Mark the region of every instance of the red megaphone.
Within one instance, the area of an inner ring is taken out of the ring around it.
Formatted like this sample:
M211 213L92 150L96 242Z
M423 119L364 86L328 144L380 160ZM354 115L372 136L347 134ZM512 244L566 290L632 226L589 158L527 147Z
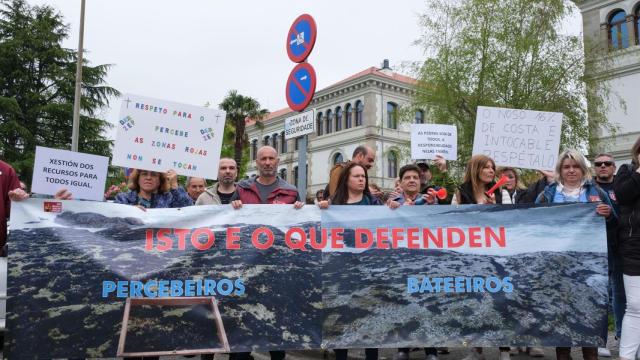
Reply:
M438 190L436 190L432 188L429 189L428 192L429 195L436 196L438 199L443 200L447 198L448 194L447 189L443 187Z
M495 191L497 189L501 186L505 184L509 179L506 175L502 175L495 185L485 192L486 195L490 197Z

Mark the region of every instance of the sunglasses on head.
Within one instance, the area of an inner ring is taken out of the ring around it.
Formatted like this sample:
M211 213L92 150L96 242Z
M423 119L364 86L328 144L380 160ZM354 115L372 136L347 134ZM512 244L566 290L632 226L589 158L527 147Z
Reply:
M602 167L600 166L605 165L607 167L614 165L612 161L603 161L601 162L597 161L593 164L597 167Z

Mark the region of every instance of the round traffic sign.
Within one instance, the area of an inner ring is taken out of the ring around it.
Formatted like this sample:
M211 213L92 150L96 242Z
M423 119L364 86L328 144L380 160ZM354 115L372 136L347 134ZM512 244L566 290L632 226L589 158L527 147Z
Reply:
M289 57L293 62L300 63L304 61L309 55L314 47L317 35L317 28L314 20L309 14L302 14L293 23L289 31L287 38L287 53Z
M290 74L286 86L286 99L290 108L295 111L303 111L311 101L315 93L316 83L316 75L315 71L311 65L307 63L297 64Z

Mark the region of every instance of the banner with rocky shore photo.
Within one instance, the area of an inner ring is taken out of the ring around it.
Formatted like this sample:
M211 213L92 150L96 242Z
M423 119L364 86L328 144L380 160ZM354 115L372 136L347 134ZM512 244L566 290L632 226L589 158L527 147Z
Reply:
M604 345L607 298L606 238L603 219L595 215L594 204L541 207L466 206L414 206L391 210L386 207L334 207L322 211L311 205L295 211L292 206L246 205L238 211L226 206L203 206L143 211L134 207L109 203L34 199L13 204L10 221L7 320L7 351L10 358L60 358L136 356L221 352L370 347L541 345Z

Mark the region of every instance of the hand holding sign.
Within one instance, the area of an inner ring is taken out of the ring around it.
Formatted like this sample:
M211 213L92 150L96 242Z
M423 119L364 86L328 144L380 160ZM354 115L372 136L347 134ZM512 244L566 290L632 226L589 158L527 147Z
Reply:
M457 160L457 129L455 126L434 124L411 124L411 155L412 159L436 159L436 164L439 169L446 168L446 160Z
M477 112L476 125L474 137L473 155L483 154L494 159L496 165L533 169L541 169L550 170L554 168L559 150L563 114L559 113L487 107L478 107Z

